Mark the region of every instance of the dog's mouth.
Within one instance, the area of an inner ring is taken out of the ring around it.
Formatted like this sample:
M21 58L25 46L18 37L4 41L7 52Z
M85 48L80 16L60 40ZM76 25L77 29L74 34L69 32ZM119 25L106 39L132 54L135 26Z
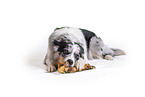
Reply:
M72 59L68 59L61 56L59 56L59 52L56 52L54 57L55 57L59 58L55 61L58 61L56 62L57 64L57 68L59 73L72 73L80 71L92 69L96 67L92 66L88 65L90 64L84 64L84 67L80 70L76 67L78 64L75 64L75 66L71 65L73 64L73 60Z
M67 59L67 60L63 57L61 56L58 60L58 62L56 63L61 64L65 64L67 61L70 66L73 64L73 60L71 59Z

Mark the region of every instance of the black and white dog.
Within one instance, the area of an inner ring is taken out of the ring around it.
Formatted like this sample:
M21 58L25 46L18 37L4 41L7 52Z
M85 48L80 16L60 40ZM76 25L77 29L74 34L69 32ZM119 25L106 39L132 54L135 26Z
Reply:
M62 57L64 58L64 62L68 61L70 65L75 66L79 69L79 70L83 68L84 64L86 64L89 58L89 60L100 58L109 59L107 60L112 60L114 55L115 56L119 55L123 55L125 54L122 50L118 49L114 49L110 48L105 45L104 44L101 38L96 36L93 32L84 29L69 27L62 27L60 28L56 28L52 34L50 35L49 40L48 51L45 58L44 63L46 66L47 64L47 71L49 72L53 72L57 70L58 61L60 57Z

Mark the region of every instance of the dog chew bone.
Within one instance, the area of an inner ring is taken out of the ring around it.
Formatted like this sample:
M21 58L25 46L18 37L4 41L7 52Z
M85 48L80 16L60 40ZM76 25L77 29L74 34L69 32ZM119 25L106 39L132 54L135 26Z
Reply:
M58 72L61 73L65 73L65 66L61 66L58 68Z
M61 73L73 73L78 71L76 67L72 67L68 65L70 64L67 62L66 61L63 65L63 63L59 63L58 66L58 72ZM81 71L93 69L96 67L94 66L90 66L90 64L85 64L83 68L82 67Z
M72 73L77 71L76 67L71 67L68 62L63 63L65 64L61 63L59 63L58 66L58 72L61 73Z
M86 70L88 70L96 68L95 66L90 66L90 64L85 64L83 68L82 67L81 71Z

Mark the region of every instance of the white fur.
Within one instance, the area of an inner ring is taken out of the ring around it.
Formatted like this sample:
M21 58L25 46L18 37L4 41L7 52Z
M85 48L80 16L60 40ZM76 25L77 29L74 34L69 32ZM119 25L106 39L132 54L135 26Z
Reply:
M81 30L77 28L67 27L62 27L64 28L57 29L50 35L49 40L49 45L47 55L45 59L45 64L48 65L47 70L49 72L55 71L56 69L51 62L53 62L51 61L56 62L50 58L49 58L53 52L51 51L53 48L53 50L57 51L59 47L55 46L56 47L52 48L53 46L53 41L56 39L58 42L59 36L65 36L69 39L70 39L73 44L73 51L68 57L66 57L64 61L67 61L69 59L73 60L73 64L72 65L77 67L77 69L81 70L83 68L84 64L86 64L88 60L100 58L104 58L108 60L112 60L114 58L111 56L118 55L123 55L125 54L122 50L118 49L112 49L105 45L104 44L101 38L100 38L96 36L91 37L90 41L89 42L89 48L87 52L87 47L85 37ZM80 58L79 59L75 64L74 52L75 54L79 53L80 49L81 48L79 48L77 44L79 44L80 45L83 47L84 51L84 59ZM71 51L72 49L68 48L68 51ZM55 57L60 57L58 56L57 56ZM75 43L76 43L77 43L76 45ZM49 49L51 48L51 50Z
M83 47L84 51L84 60L82 59L79 60L78 63L80 65L76 66L80 69L82 69L84 64L85 64L85 61L86 63L88 59L87 58L87 50L86 41L84 36L80 29L76 28L65 27L54 31L49 38L49 43L55 40L55 38L57 38L59 36L63 35L67 35L67 36L71 41L71 42L75 43L74 42L78 43ZM74 53L79 53L79 52L78 48L76 44L73 44L73 51L71 55L67 57L66 57L64 61L67 61L68 59L72 59L73 61L72 67L73 66L75 65ZM50 72L53 71L55 71L55 67L54 69L52 65L49 61L50 61L47 57L46 63L48 66L47 70ZM48 57L51 56L49 52L50 52L49 48L48 47L48 51L47 55ZM54 49L57 50L57 47Z
M95 38L97 37L92 37L90 41L90 44L88 56L89 60L96 59L97 58L101 58L102 57L102 53L101 49L104 45L102 40L100 39ZM96 43L97 42L99 43Z
M66 35L70 35L68 36L71 39L71 41L73 41L73 42L78 42L78 43L81 43L84 44L84 46L86 46L86 42L83 33L81 32L81 30L79 30L78 28L67 28L68 27L64 28L54 31L54 33L52 34L53 35L53 38L54 38L61 35L65 35L66 34ZM54 39L51 39L51 40L54 40ZM70 37L69 36L70 36Z
M53 39L61 35L66 35L64 34L68 35L68 36L71 40L72 42L76 42L81 44L81 45L84 49L84 58L86 62L88 60L87 55L87 50L86 41L84 36L80 29L71 27L70 28L67 27L60 29L53 32L50 38L53 38L49 40L55 40ZM75 50L76 48L74 44L74 46L74 51L77 51ZM72 56L73 58L73 55Z
M66 57L64 61L67 61L69 59L73 60L73 62L72 66L76 65L75 64L74 52L75 53L79 52L78 49L77 44L76 46L74 43L73 47L73 51L69 57L68 55L67 59Z
M85 60L81 58L76 62L76 64L75 65L78 70L81 71L79 70L83 69L85 62Z
M48 47L48 51L45 59L46 59L47 68L45 69L49 72L53 72L56 71L56 67L54 66L53 65L49 59L51 58L49 58L50 54L50 49Z

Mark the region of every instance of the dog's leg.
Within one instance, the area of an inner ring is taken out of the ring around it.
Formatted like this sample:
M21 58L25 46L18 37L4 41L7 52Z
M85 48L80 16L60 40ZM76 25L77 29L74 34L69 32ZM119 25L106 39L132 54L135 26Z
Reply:
M83 70L84 65L87 64L88 60L87 56L87 52L86 43L85 42L82 44L78 46L81 48L81 49L79 53L80 55L79 60L77 60L75 64L76 68L80 71L82 68Z
M107 60L113 60L114 58L110 55L105 55L103 58Z
M56 67L50 63L46 66L48 67L45 69L49 72L53 72L56 71Z
M83 70L83 68L85 64L85 63L84 59L81 58L77 61L76 61L75 65L78 71L79 69L79 72L82 68Z
M56 67L52 64L51 63L49 60L50 59L46 59L47 68L46 69L48 72L52 72L56 71Z
M110 48L106 46L104 47L103 48L103 55L104 57L102 58L109 60L113 60L113 58L114 56L125 55L125 52L119 49L116 49Z
M111 48L114 52L114 56L125 55L125 52L123 50L119 49Z
M49 55L50 57L50 51L48 49L48 52L45 58L44 63L47 67L46 66L46 70L49 72L52 72L56 71L56 67L51 63L50 59Z
M109 60L113 60L114 58L113 59L114 53L114 51L112 49L105 45L105 46L102 47L102 55L103 59Z

